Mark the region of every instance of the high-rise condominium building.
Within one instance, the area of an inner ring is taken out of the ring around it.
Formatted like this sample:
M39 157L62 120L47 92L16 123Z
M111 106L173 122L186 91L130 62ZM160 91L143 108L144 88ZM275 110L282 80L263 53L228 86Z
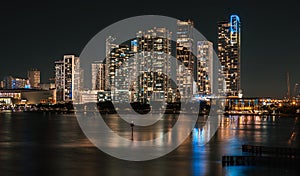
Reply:
M223 86L220 92L228 96L238 96L241 89L241 69L240 63L241 57L240 59L241 51L241 24L239 16L235 15L231 15L229 20L218 22L218 57L220 61L221 65L220 72L223 78L219 80Z
M63 102L65 100L64 95L65 82L64 69L64 61L62 60L58 60L60 61L55 61L55 80L56 96L57 102Z
M39 88L40 86L39 87L40 81L40 71L36 69L30 69L29 71L28 69L27 75L31 88Z
M63 60L57 61L55 63L55 80L57 95L57 101L60 102L67 102L71 101L75 102L79 102L79 91L81 90L83 75L82 77L83 72L80 68L80 62L79 58L74 55L64 55Z
M98 61L96 61L91 64L92 68L92 90L105 90L105 63Z
M111 63L110 58L111 52L113 49L118 47L118 45L114 43L116 39L116 38L112 36L108 36L106 39L106 51L105 66L106 70L105 68L105 90L111 90L111 83L110 85L111 81L110 76L111 75L110 71L110 67Z
M135 86L135 98L138 102L147 103L151 101L163 101L167 100L168 93L170 86L170 76L169 78L170 70L171 42L171 32L165 28L155 28L145 31L139 31L137 34L137 38L136 40L137 44L131 47L139 46L137 47L137 51L138 51L135 55L136 74L137 80Z
M209 41L198 41L197 44L197 55L196 64L197 72L196 89L196 93L199 95L205 96L210 95L214 93L213 90L213 43Z
M130 102L130 96L131 98L130 91L130 87L132 82L131 79L133 75L133 66L132 68L133 59L132 61L133 53L127 45L114 45L114 46L111 50L107 61L109 61L109 67L107 68L109 72L109 76L108 76L111 93L111 97L113 101L120 102Z
M189 20L183 21L178 20L177 23L178 30L177 33L176 56L177 60L181 62L182 63L177 66L177 85L180 93L181 93L180 97L180 101L185 102L185 101L189 101L192 94L193 94L194 68L194 61L193 48L194 44L193 37L193 31L194 25L193 21Z

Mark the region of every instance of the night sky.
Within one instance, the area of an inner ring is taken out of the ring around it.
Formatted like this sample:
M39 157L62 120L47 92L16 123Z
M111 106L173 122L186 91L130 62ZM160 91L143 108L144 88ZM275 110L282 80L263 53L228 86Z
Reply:
M193 20L197 29L216 46L217 36L217 22L228 19L231 14L239 14L242 24L242 55L241 59L242 87L245 96L250 97L256 96L271 97L284 97L287 91L286 72L290 73L292 94L295 83L300 83L300 72L299 43L300 39L299 30L299 10L296 1L264 2L256 0L224 0L216 1L212 0L184 1L179 4L172 1L124 1L118 2L113 0L107 1L83 1L76 3L72 1L12 1L0 2L0 43L1 51L0 78L9 75L26 78L28 68L36 68L41 70L42 82L47 83L49 78L54 75L54 61L62 59L63 54L74 54L79 55L89 40L102 29L117 21L133 16L144 15L164 15L182 20L189 19Z

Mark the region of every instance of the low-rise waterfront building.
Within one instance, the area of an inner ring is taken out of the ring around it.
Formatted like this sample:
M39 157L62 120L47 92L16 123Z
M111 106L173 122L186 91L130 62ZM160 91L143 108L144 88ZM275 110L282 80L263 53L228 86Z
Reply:
M14 104L41 104L39 103L46 104L55 104L56 102L56 93L55 89L51 90L30 89L29 89L2 89L4 90L0 90L0 97L7 103ZM10 101L6 98L10 98L11 99Z

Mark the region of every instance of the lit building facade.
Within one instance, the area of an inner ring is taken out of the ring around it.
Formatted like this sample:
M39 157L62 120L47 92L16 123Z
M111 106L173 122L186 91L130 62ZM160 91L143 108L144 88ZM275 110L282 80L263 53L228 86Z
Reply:
M111 86L110 82L111 84L110 75L111 75L110 71L110 67L111 63L110 58L111 52L113 49L118 47L118 45L114 43L116 39L116 38L112 36L108 36L106 39L106 51L105 66L106 70L105 68L105 90L111 90Z
M4 87L4 81L0 81L0 89L3 89Z
M29 81L30 86L35 89L40 88L39 83L40 85L40 71L36 69L32 69L27 72L27 76Z
M178 30L177 31L176 55L177 60L182 63L177 66L177 83L178 89L181 94L179 98L177 99L183 102L190 101L190 98L194 91L193 92L194 70L194 61L193 48L194 44L193 37L193 32L194 24L192 20L182 21L178 20L177 23Z
M239 16L235 15L231 15L229 21L223 21L218 23L218 57L220 61L221 65L220 72L223 78L219 80L219 84L224 86L220 89L220 93L229 96L238 96L241 90L241 72L240 65L241 43L241 24Z
M213 90L213 43L209 41L198 41L197 44L197 52L196 67L197 71L196 90L196 94L203 96L211 95L214 93Z
M5 78L4 76L3 83L3 88L6 89L12 89L12 83L14 78L11 76L6 76Z
M64 79L65 81L64 70L64 61L62 60L58 61L55 61L55 82L56 96L57 102L63 102L64 100L64 91L65 83Z
M104 90L105 88L105 63L98 61L96 61L91 64L92 70L92 90Z
M111 95L110 91L98 91L97 94L97 102L107 102L111 101Z
M2 88L7 89L29 89L30 87L29 81L30 80L21 78L17 78L10 76L6 76L3 81L4 87Z
M56 91L55 89L51 90L30 89L29 89L11 89L7 90L0 90L0 97L7 98L11 98L12 102L12 104L40 104L38 103L47 104L55 104L56 102Z
M171 45L171 33L165 28L154 28L146 31L139 31L137 34L137 53L135 53L136 73L137 80L134 89L134 99L139 102L144 103L148 103L151 101L167 101L168 92L170 87L170 80L168 76L170 73L170 67Z
M81 91L80 96L81 96L80 100L80 104L91 103L95 103L99 102L97 100L98 90L83 90L85 91Z
M79 102L80 95L79 95L83 81L83 71L80 67L80 62L79 58L74 55L64 55L63 60L57 61L55 63L55 77L56 91L57 95L56 97L58 102Z
M109 81L111 93L111 97L113 101L118 102L130 102L130 93L131 93L129 89L131 82L132 73L134 72L133 69L132 65L133 61L132 56L133 58L133 53L130 48L126 45L116 45L111 51L109 57Z

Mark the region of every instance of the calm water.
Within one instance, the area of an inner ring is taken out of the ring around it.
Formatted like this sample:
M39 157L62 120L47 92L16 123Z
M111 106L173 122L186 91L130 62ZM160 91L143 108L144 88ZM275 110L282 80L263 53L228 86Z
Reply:
M248 175L298 175L297 170L281 168L245 166L222 167L221 160L222 155L244 155L241 150L241 145L245 144L275 146L289 146L300 147L299 136L299 118L289 118L250 116L243 116L223 117L220 128L210 142L204 146L199 146L201 128L195 128L189 138L179 147L174 151L165 156L154 160L142 162L130 162L117 159L106 154L95 147L86 137L81 130L74 115L49 114L35 113L0 113L0 175L128 175L146 175L153 176L160 175L164 176L169 175L231 175L235 176ZM107 122L111 126L115 126L118 121L112 120Z

